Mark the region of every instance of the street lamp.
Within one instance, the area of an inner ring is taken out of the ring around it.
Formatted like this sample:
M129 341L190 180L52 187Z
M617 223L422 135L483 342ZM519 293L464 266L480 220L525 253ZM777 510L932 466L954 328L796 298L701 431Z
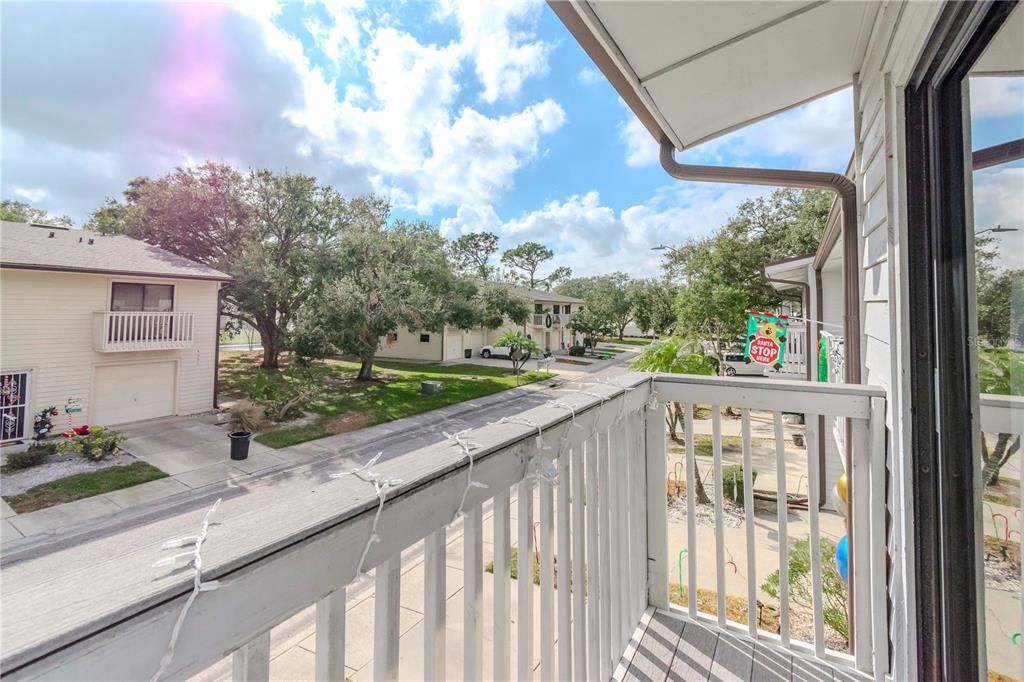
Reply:
M1005 227L998 225L992 228L988 228L975 232L975 236L983 234L987 232L996 233L1004 233L1015 232L1019 231L1019 228L1011 227Z
M678 254L680 250L664 244L660 244L660 245L652 247L651 246L651 250L658 251L668 251L673 254Z

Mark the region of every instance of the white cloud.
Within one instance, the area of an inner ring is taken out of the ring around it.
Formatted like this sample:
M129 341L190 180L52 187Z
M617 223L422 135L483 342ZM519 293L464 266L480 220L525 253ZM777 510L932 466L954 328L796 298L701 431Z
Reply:
M600 82L603 78L599 71L597 69L590 67L582 68L577 75L577 80L584 85L592 85Z
M313 16L306 19L304 24L317 46L336 68L340 68L345 60L357 56L361 45L360 20L357 12L365 7L365 0L331 0L333 1L321 3L331 23L324 23L319 17Z
M626 147L625 163L631 167L639 167L657 165L659 161L660 148L658 144L636 116L629 112L626 120L618 125L619 137L624 143Z
M107 196L119 194L131 177L166 173L175 165L208 159L310 173L348 194L375 191L388 195L401 207L424 213L444 205L497 202L520 168L543 152L543 140L565 123L565 111L551 98L504 107L500 115L489 115L471 106L458 106L467 88L486 102L519 96L524 80L546 72L550 46L532 36L540 6L533 2L502 5L500 10L484 13L476 3L444 4L444 16L455 21L461 38L445 45L426 42L382 19L368 20L359 0L317 8L319 19L307 21L313 44L283 28L280 4L271 1L241 0L233 5L131 3L117 6L117 22L92 5L35 3L4 6L4 27L19 26L3 34L3 192L11 192L14 186L49 190L50 211L66 211L81 220ZM90 36L89 50L38 50L38 44L75 44L81 35ZM348 61L357 60L366 82L343 82ZM467 67L475 70L481 85L459 79Z
M441 16L453 15L460 29L459 49L473 61L476 74L484 89L480 96L483 101L492 104L502 98L512 98L519 94L523 84L527 79L545 74L548 69L548 59L552 46L544 41L534 38L532 31L543 5L538 0L508 0L500 3L475 0L444 0L440 9Z
M1019 116L1024 114L1024 77L995 76L971 77L970 82L971 114L973 119L996 118L1010 116Z
M992 234L999 248L999 264L1005 267L1024 268L1024 166L1016 165L989 168L975 173L973 188L974 210L974 229L978 231L998 226L1019 228L1014 232Z
M13 194L19 198L25 200L30 203L36 203L42 201L48 196L48 192L43 188L30 188L15 186L11 188Z
M760 187L709 185L686 183L663 188L646 201L618 212L602 203L599 193L594 190L549 203L538 209L503 222L491 205L469 204L461 206L455 216L442 221L442 233L449 237L485 230L499 234L501 250L526 241L538 241L551 247L557 254L550 267L567 265L579 276L623 271L638 277L651 277L660 275L661 254L651 248L660 244L680 244L690 239L708 234L726 221L740 201L771 191Z

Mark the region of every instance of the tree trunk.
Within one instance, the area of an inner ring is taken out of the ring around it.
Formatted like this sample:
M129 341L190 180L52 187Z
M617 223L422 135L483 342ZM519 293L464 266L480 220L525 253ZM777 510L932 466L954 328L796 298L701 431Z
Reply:
M667 418L670 436L673 441L680 442L684 442L684 439L680 437L677 430L680 426L685 430L685 415L684 408L678 403L667 403ZM706 491L698 471L695 466L696 479L694 487L696 496L696 501L701 504L710 504L711 500Z
M271 331L268 333L261 331L261 343L263 350L263 360L261 366L264 369L279 369L279 356L282 349L276 334Z
M375 354L371 351L370 353L362 356L360 368L357 379L361 381L369 381L373 380L373 365Z
M982 482L983 486L997 485L1002 466L1020 449L1020 436L1016 438L1011 446L1010 443L1011 433L999 433L994 448L990 454L984 442L984 435L982 436L983 442L983 454L984 464L982 474Z

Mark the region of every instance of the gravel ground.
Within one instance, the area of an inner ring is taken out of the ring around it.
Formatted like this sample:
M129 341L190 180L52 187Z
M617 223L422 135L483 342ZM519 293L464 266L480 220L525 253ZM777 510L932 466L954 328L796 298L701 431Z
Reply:
M119 457L111 457L98 462L94 462L83 457L69 455L62 458L52 455L44 462L36 466L3 474L0 478L0 496L8 497L20 494L37 485L80 473L90 472L112 467L129 465L136 461L136 457L123 452Z

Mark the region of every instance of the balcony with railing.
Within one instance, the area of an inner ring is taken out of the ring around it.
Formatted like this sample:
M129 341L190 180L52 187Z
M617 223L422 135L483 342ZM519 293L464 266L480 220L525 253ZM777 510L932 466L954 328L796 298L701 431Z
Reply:
M94 313L94 349L98 352L147 351L192 348L194 339L194 326L193 313L187 312L115 311L100 311Z
M627 374L574 391L514 416L378 462L320 462L319 483L289 493L263 488L226 496L206 529L207 499L193 511L4 566L3 671L10 679L208 679L263 680L296 674L272 674L271 653L294 621L308 611L311 678L327 679L666 679L758 679L883 677L887 671L884 416L882 392L872 387L710 377ZM802 486L818 476L817 414L850 419L854 454L850 476L850 642L837 645L827 628L831 602L820 538L845 531L845 520L824 508L817 485ZM788 575L794 543L809 538L807 583L793 592ZM805 413L804 450L794 449L783 412ZM666 402L679 407L683 458L667 435ZM681 487L695 491L700 480L711 501L677 497ZM778 598L767 596L763 584L774 570L780 574ZM678 607L681 592L700 596ZM703 437L710 439L710 457L701 452Z

